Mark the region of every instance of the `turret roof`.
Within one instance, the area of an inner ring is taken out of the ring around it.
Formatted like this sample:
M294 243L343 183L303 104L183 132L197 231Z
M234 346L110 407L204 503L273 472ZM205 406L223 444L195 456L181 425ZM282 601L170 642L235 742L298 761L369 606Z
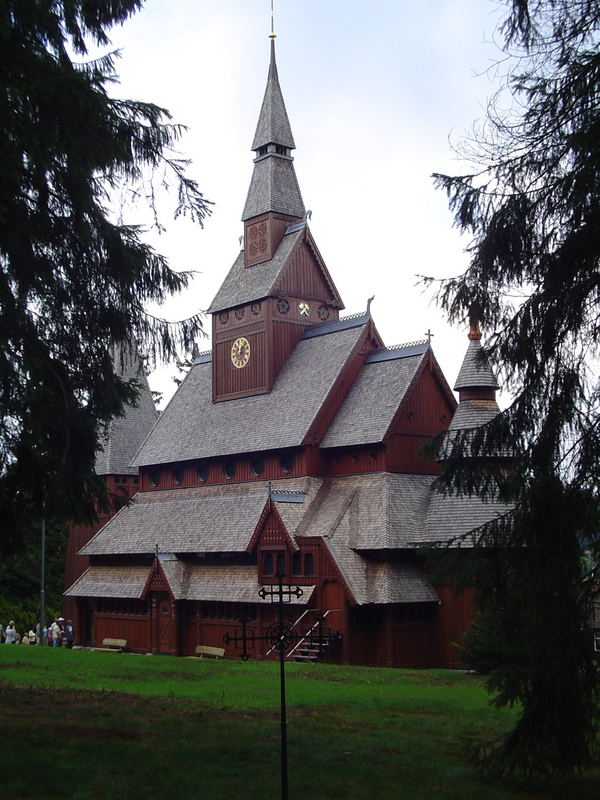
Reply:
M275 58L274 41L271 39L271 56L267 84L251 150L257 151L253 173L242 217L244 221L265 213L274 212L296 217L303 217L305 210L290 152L295 145L278 77Z
M267 84L253 142L251 149L256 151L261 147L272 143L281 145L289 149L295 149L295 144L281 89L279 82L275 56L274 40L271 40L271 53Z
M457 391L468 388L487 388L498 389L498 383L489 363L485 360L480 339L473 338L469 340L469 345L455 384L454 389Z
M157 416L154 401L137 353L133 347L115 347L113 355L114 368L118 376L126 381L135 380L138 385L139 393L137 405L125 407L124 416L113 419L109 424L96 457L95 471L99 475L138 475L138 469L129 464L156 421Z

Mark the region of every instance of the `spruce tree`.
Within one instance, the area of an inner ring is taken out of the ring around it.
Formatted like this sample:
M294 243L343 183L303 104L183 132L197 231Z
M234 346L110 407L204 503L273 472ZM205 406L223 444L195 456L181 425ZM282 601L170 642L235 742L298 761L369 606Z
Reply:
M120 222L111 210L115 197L137 192L152 197L152 181L170 181L176 190L176 214L187 214L201 225L209 205L172 149L181 132L166 110L148 103L110 98L109 89L116 79L114 54L109 51L108 31L141 8L142 0L5 0L0 8L0 516L5 548L40 515L43 502L50 518L88 521L103 498L104 485L94 475L94 458L103 424L122 412L124 403L136 402L137 388L116 378L111 357L114 344L134 342L149 358L173 356L179 346L189 350L202 325L199 315L175 326L145 313L146 303L159 303L188 284L188 275L172 271L164 257L143 241L143 229ZM88 58L90 46L106 52L101 58Z
M600 547L600 513L598 495L600 472L600 386L598 382L598 335L600 326L600 4L597 0L513 0L500 32L505 55L506 81L483 122L464 145L463 154L470 163L469 173L457 176L435 175L436 183L447 192L457 227L471 235L469 267L463 275L442 285L438 298L452 321L461 321L470 313L479 317L488 338L485 352L513 399L506 410L476 433L464 431L443 446L449 457L441 480L445 491L492 494L513 504L513 511L478 531L468 570L477 590L479 605L492 631L496 663L489 680L496 705L521 705L520 719L506 738L481 749L482 765L499 774L569 773L591 762L597 742L600 692L588 622L591 600L598 587L583 574L584 556L597 564Z

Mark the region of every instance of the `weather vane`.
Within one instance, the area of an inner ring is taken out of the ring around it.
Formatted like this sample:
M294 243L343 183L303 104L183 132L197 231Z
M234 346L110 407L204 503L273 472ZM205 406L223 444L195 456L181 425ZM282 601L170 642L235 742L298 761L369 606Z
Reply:
M274 32L274 0L271 0L271 13L270 11L271 19L271 30L269 36L269 38L273 40L276 38L276 34Z

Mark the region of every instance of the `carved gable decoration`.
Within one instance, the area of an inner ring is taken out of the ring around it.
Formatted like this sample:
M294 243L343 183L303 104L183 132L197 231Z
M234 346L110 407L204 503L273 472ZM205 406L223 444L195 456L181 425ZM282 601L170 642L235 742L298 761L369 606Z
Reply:
M149 593L156 592L166 592L172 595L172 592L170 586L159 561L155 560L140 598L145 599Z
M285 545L297 551L299 548L290 536L285 526L277 509L269 498L266 504L252 537L247 547L247 552L251 552L258 546L276 546Z
M273 293L316 299L323 301L339 309L344 307L341 298L310 234L306 228L304 237L292 251L273 289Z

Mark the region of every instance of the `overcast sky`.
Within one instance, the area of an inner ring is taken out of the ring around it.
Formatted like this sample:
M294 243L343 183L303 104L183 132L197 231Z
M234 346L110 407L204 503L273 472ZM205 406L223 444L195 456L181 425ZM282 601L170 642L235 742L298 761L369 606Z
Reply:
M466 328L450 328L427 292L417 285L417 275L449 276L462 272L467 265L466 244L453 228L444 193L434 189L431 172L462 172L448 139L458 140L482 114L494 88L489 68L499 56L491 38L505 7L495 0L341 0L276 0L275 27L279 77L296 143L295 166L305 204L313 213L310 227L345 304L344 315L364 311L369 297L375 295L372 310L375 323L387 346L423 338L429 328L434 334L433 349L452 386L467 346ZM113 46L121 48L119 95L154 102L169 109L175 120L189 127L180 144L181 154L192 159L191 174L215 206L204 228L166 218L167 232L153 241L176 269L193 269L198 273L190 289L163 312L172 319L207 308L238 252L243 227L240 219L252 171L251 145L267 77L269 53L270 0L147 0L146 7L123 27L112 31ZM170 395L176 386L165 376L176 371L171 366L151 376L151 386ZM210 347L209 339L199 343L201 351Z

